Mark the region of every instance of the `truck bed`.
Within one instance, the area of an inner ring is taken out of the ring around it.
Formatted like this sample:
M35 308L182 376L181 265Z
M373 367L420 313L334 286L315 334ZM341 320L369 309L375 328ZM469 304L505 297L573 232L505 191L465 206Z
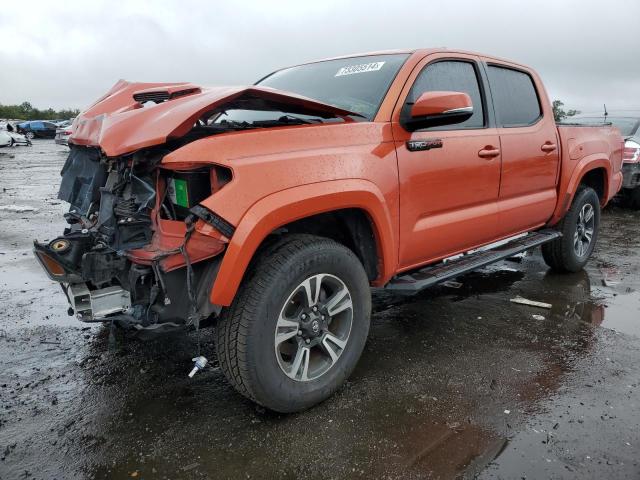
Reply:
M570 194L574 189L574 183L579 181L580 177L574 174L579 171L583 162L589 162L596 158L601 159L596 161L597 169L593 175L605 175L605 191L598 193L604 206L620 189L622 182L622 175L621 171L622 163L623 141L618 128L606 125L581 126L564 124L557 124L561 158L559 175L558 192L565 192L559 198L555 221L559 219L569 206Z

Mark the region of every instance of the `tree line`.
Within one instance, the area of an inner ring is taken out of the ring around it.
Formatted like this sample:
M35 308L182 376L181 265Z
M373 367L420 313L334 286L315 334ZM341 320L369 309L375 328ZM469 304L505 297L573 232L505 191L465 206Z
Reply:
M0 105L0 118L10 119L33 120L44 120L69 119L76 116L80 113L80 109L69 109L55 110L51 108L41 110L34 107L28 102L24 102L19 105Z
M559 100L553 100L552 104L555 121L561 121L566 119L566 118L574 116L581 113L579 110L571 109L565 111L563 107L564 107L564 103Z

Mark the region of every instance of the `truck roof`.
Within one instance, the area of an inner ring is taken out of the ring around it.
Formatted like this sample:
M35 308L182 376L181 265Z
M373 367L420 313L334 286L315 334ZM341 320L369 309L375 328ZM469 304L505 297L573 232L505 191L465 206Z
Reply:
M291 66L297 66L325 61L349 58L357 57L383 55L400 54L417 55L421 57L431 54L436 53L448 52L454 54L462 54L480 56L494 60L499 62L503 62L528 68L526 65L507 59L478 52L462 50L463 49L452 49L445 47L434 47L430 48L406 49L394 49L364 52L324 58L306 62Z

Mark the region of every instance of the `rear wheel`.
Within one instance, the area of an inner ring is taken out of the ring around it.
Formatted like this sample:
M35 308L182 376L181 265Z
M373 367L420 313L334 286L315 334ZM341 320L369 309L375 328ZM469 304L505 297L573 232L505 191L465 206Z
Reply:
M562 232L562 237L543 245L542 250L543 257L547 265L557 272L577 272L584 267L592 253L596 243L600 218L600 206L599 199L595 191L591 187L581 186L576 194L569 210L559 224L558 229Z
M266 407L279 412L291 412L306 409L329 397L349 376L361 355L368 334L371 305L371 295L367 277L362 265L354 253L342 245L325 238L308 235L293 235L263 252L250 271L232 305L223 312L216 329L216 339L219 363L227 379L241 394Z

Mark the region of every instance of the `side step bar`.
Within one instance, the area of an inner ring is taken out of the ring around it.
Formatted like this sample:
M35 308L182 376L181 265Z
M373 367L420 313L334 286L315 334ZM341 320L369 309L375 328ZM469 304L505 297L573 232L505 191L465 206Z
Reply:
M386 289L398 294L411 295L439 283L480 268L551 241L561 236L561 232L551 229L543 229L514 239L490 249L473 251L473 253L465 254L451 260L426 267L411 274L407 274L395 277L386 285Z

